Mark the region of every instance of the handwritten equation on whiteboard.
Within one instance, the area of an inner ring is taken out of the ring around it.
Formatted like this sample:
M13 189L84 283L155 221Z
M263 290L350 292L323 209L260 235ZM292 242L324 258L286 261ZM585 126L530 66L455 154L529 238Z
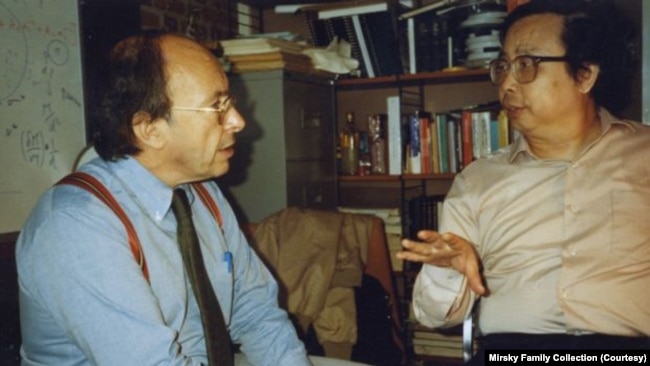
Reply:
M68 162L62 164L62 150L57 147L68 143L71 133L77 141L81 135L84 140L83 101L78 22L77 16L58 16L57 13L68 13L77 6L76 1L14 0L0 0L0 90L0 151L4 157L0 162L0 168L11 166L18 160L27 165L55 170L68 169Z
M76 157L86 144L79 21L78 16L78 0L0 0L0 233L19 231L38 198L59 179L72 170Z

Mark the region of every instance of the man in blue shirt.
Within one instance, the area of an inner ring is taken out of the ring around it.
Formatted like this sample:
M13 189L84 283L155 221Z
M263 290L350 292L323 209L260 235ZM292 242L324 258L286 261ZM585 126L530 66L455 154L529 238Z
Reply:
M277 283L248 245L228 204L218 187L209 180L227 173L236 135L246 125L228 93L228 81L217 58L207 49L190 39L169 34L149 33L122 40L111 52L107 88L93 121L97 128L94 144L99 156L79 169L98 179L117 201L135 228L146 264L146 274L134 257L124 224L108 206L87 191L71 185L57 185L44 194L24 226L18 241L16 252L19 278L23 365L192 365L207 364L205 341L198 306L187 278L177 240L177 221L170 209L173 189L182 188L187 192L207 272L217 297L233 343L238 344L247 361L254 365L309 365L310 361L286 313L277 304ZM222 223L221 228L189 182L209 181L203 184L219 209Z

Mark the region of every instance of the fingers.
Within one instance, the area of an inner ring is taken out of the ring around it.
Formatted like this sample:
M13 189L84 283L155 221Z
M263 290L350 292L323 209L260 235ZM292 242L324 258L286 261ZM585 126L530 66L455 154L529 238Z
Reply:
M489 294L488 290L484 284L483 277L480 272L478 264L476 265L469 265L465 273L465 275L468 281L468 285L473 292L480 296L486 296Z
M481 262L479 257L472 244L460 237L450 233L440 234L434 231L424 230L418 233L418 239L422 240L421 242L407 239L401 241L404 250L395 254L398 259L435 265L439 267L452 267L465 275L468 280L468 285L472 291L481 296L487 296L489 292L484 283L480 268Z
M443 267L447 267L451 265L451 259L460 254L458 250L453 248L445 242L437 232L431 231L422 231L418 233L418 237L422 242L406 239L402 240L401 244L405 250L399 252L395 255L398 259L431 264Z

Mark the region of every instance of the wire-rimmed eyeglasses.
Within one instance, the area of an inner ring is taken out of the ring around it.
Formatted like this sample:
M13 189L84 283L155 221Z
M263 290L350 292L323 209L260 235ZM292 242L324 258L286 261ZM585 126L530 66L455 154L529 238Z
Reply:
M521 55L516 57L511 61L504 58L496 59L490 62L489 67L491 80L493 84L499 86L504 82L512 67L514 71L514 77L516 81L522 84L529 83L535 80L538 70L539 63L544 62L562 62L567 61L566 56L545 56Z
M236 97L229 95L223 99L216 102L214 106L204 107L196 107L174 106L171 108L174 110L185 111L204 112L211 113L215 113L219 114L219 124L223 124L223 119L227 112L232 108L233 108L236 102Z

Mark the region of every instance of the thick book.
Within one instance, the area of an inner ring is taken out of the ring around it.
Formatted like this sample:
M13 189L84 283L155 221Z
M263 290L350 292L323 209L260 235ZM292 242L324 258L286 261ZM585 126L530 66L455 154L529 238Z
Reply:
M399 175L403 173L402 161L403 157L402 138L401 104L400 96L389 96L387 99L387 127L389 159L388 170L390 175Z

